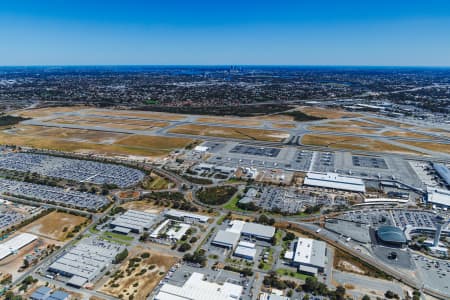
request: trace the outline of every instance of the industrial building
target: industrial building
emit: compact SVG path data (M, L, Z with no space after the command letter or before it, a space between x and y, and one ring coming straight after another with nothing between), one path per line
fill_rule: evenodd
M33 300L65 300L70 299L70 295L68 293L59 290L52 293L52 289L46 286L41 286L35 291L30 295L30 299Z
M207 216L196 214L190 213L185 211L181 211L172 209L169 209L164 212L164 216L170 218L185 222L186 223L195 223L197 222L202 223L206 223L209 219L209 217Z
M286 252L285 258L291 259L291 262L293 266L297 267L299 272L308 274L313 275L317 275L318 272L323 272L325 265L325 259L327 251L326 248L326 243L319 241L307 238L303 238L299 237L294 247L293 251Z
M104 270L110 265L117 254L122 250L121 246L107 242L106 241L93 239L89 241L82 241L59 258L49 266L48 271L54 273L70 278L67 284L76 287L81 287L88 282L94 280Z
M156 300L198 300L214 299L215 300L223 300L240 299L243 290L242 286L226 282L222 285L204 280L204 274L194 272L191 276L182 286L178 286L166 283L160 289L158 293L154 298Z
M129 210L121 215L120 215L114 220L110 223L110 227L115 231L119 233L123 233L125 234L130 231L138 234L144 231L149 229L154 223L157 216L150 213L133 210Z
M275 234L275 227L271 226L263 225L255 223L241 221L239 220L234 220L229 223L231 227L226 230L237 233L241 235L249 237L267 241L271 239Z
M380 226L376 231L376 235L377 241L381 244L392 247L402 247L406 245L407 244L407 240L405 235L403 231L399 228L394 226Z
M219 230L213 240L212 243L214 245L231 249L234 249L237 245L239 241L240 235L239 233L226 230Z
M426 202L433 205L434 206L446 209L450 207L450 191L441 189L431 188L429 187L427 191L426 200Z
M5 242L0 244L0 260L1 260L12 254L16 253L22 248L31 243L37 239L37 236L27 233L22 233L10 239Z
M304 180L304 185L311 186L333 189L355 192L365 193L366 189L363 180L357 178L342 176L337 173L317 173L309 172Z
M254 259L256 255L256 248L254 243L247 242L243 241L239 242L234 252L234 256L250 260L254 260Z

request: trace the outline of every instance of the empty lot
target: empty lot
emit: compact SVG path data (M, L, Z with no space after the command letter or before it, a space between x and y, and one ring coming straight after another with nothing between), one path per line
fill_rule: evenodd
M171 133L173 133L204 136L210 136L228 138L243 139L250 140L273 141L280 141L289 136L287 132L282 131L259 129L244 128L232 127L208 126L190 124L188 125L184 125L178 126L168 131Z
M33 234L55 240L60 241L64 241L69 233L72 231L75 226L80 225L87 221L87 218L81 216L77 216L67 213L54 211L47 215L31 223L25 227L20 230L26 232Z

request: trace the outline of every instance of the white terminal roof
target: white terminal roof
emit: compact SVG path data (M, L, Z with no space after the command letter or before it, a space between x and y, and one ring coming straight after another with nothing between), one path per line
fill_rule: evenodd
M194 150L194 151L201 152L205 152L209 150L209 147L205 146L201 146L199 145L195 147Z
M32 242L38 238L34 235L27 233L21 233L21 234L14 237L10 239L5 242L0 244L0 259L2 259L19 250Z
M442 206L450 207L450 191L441 189L430 188L430 186L427 191L428 192L427 197L427 202L437 205Z
M182 287L169 284L164 284L157 295L155 296L155 300L212 300L210 299L219 300L238 300L242 293L243 287L239 285L233 284L227 282L222 285L216 283L203 280L204 276L203 274L194 272L188 280L187 280Z
M318 173L308 172L304 182L305 185L336 189L351 191L356 192L365 192L365 185L362 179L357 178L342 176L336 173L328 173L324 174L322 173Z
M203 215L190 213L185 211L181 211L172 209L170 209L166 211L165 214L166 215L178 218L185 218L196 219L202 222L207 222L209 219L209 217Z
M326 243L308 238L302 238L298 238L298 239L294 254L293 261L297 263L306 265L315 266L322 268L325 266Z

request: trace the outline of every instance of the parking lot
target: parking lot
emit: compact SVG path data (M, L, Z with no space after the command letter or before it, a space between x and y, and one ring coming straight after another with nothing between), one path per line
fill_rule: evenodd
M97 210L108 204L109 200L105 197L93 194L75 191L69 191L61 188L29 183L4 179L0 179L0 193L6 193L12 195L12 196L23 197L27 199L57 204L62 204L65 206L80 208L84 208L92 210Z
M354 166L369 168L383 169L387 169L388 168L386 163L384 159L378 157L366 156L359 156L353 155L352 157L352 161Z
M441 293L446 294L450 298L450 261L443 261L435 260L422 256L418 255L414 255L413 258L419 272L419 276L425 287L438 291Z
M312 157L312 166L313 164L312 170L318 172L333 172L335 168L335 164L334 163L335 159L335 155L334 152L314 152L313 156Z
M265 186L260 189L259 197L254 198L255 204L264 209L269 211L276 210L283 212L294 214L303 211L306 207L318 205L320 204L326 206L331 204L331 198L325 193L319 196L312 195L307 191L303 191L296 189L283 188L270 186Z
M435 228L434 220L435 216L432 212L415 211L397 210L392 210L392 214L395 226L399 227L403 229L409 225L413 227L424 227Z
M376 228L380 226L393 225L393 221L389 213L389 211L381 209L373 209L369 210L358 210L346 212L340 215L339 218L350 221L355 222L367 224L371 226Z
M0 156L0 169L14 170L15 171L36 173L50 177L61 178L82 182L88 182L96 184L113 184L119 187L125 187L134 185L144 178L144 173L135 169L119 165L102 163L91 161L65 158L39 154L25 153L9 153Z
M230 153L238 153L248 155L264 156L271 157L277 157L280 152L281 149L277 148L261 147L257 147L246 145L239 144L230 150Z

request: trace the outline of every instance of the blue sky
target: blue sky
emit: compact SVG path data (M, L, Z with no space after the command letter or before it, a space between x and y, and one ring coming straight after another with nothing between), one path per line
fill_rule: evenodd
M63 0L6 0L0 2L0 65L61 65L122 64L198 64L337 65L450 66L450 1L446 0L358 0L339 0L331 1L319 0L227 1L164 0L156 1L111 0L107 1Z

